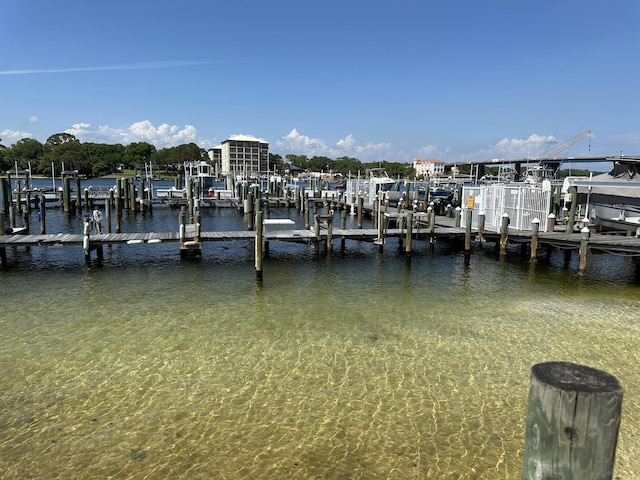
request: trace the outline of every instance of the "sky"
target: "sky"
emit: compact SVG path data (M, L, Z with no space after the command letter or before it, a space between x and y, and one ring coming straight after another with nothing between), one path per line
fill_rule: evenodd
M640 155L640 3L636 0L483 0L339 0L90 0L0 0L0 143L8 146L25 137L44 142L53 133L70 132L82 142L117 143L150 142L159 149L192 142L207 150L235 134L251 135L269 142L270 153L357 158L364 162L411 162L416 158L458 162L500 159L540 158L588 129L593 132L562 153L562 158L605 155Z

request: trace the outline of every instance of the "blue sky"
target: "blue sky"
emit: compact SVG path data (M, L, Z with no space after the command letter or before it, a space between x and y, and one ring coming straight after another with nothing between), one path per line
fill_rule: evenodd
M53 133L70 132L84 142L124 143L146 140L159 148L193 142L206 149L235 134L248 134L267 140L273 153L356 157L365 162L386 160L408 162L416 158L436 158L449 162L504 158L536 158L588 129L594 133L564 152L566 156L640 154L640 36L640 3L636 0L535 0L446 0L342 1L280 0L108 0L4 0L0 1L0 137L6 146L28 136L43 142Z

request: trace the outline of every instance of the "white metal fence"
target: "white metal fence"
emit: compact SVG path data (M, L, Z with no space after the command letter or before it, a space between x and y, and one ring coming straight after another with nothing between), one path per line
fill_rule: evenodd
M510 220L509 227L513 229L525 231L531 230L531 223L536 217L539 221L540 231L546 231L546 219L550 211L551 201L551 186L547 183L542 184L492 184L474 187L463 187L462 202L462 219L465 219L466 212L472 211L472 228L477 228L479 212L485 212L485 230L499 231L501 226L503 214L508 214ZM473 196L473 208L468 208L470 196Z

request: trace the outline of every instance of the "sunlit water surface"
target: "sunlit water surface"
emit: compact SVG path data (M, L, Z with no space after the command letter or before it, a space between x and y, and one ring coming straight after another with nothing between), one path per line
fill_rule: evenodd
M633 283L633 263L610 256L591 257L589 274L577 275L575 262L553 257L531 266L513 254L499 260L489 248L475 251L467 267L463 256L440 243L432 254L423 242L414 242L415 253L409 258L390 245L381 254L374 245L349 242L329 255L310 246L272 242L262 281L256 280L251 242L205 243L201 261L180 261L176 245L105 247L104 264L85 266L80 247L54 247L8 250L10 267L1 273L2 311L0 315L0 470L2 478L165 479L511 479L520 479L530 370L532 364L559 359L588 365L616 375L625 390L615 478L631 480L640 472L639 401L640 335L638 289ZM239 213L212 209L203 221L210 229ZM153 217L177 220L177 211L157 209ZM149 221L138 215L132 223Z

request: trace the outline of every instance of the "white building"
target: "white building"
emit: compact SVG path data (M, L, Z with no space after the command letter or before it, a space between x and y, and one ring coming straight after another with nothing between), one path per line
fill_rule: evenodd
M230 174L237 175L255 175L267 173L269 170L269 143L261 139L248 135L233 135L219 145L209 150L208 153L210 159L215 165L220 164L219 174L224 175Z
M416 176L421 176L430 177L444 175L445 171L445 165L443 161L436 159L424 159L415 158L413 163L413 167L416 172Z

